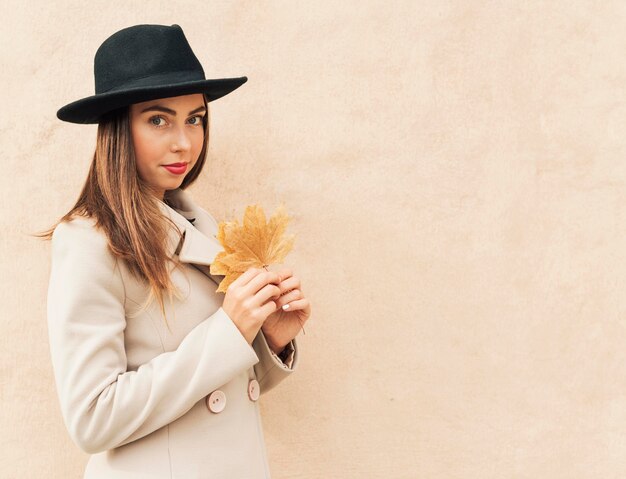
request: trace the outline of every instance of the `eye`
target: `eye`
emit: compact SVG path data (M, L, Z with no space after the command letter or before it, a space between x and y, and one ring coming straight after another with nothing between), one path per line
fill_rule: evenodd
M162 120L164 121L164 118L161 116L154 116L149 119L149 122L158 128L160 128L164 126L163 124L159 124L155 123L155 121Z
M203 116L201 115L197 115L192 117L191 116L190 120L194 119L194 118L198 120L196 121L191 123L194 125L201 125L202 123Z

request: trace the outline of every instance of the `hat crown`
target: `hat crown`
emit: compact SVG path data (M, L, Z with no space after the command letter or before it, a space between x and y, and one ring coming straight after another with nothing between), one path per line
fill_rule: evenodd
M205 76L202 66L192 50L180 26L176 24L170 26L143 24L125 28L108 37L97 50L94 59L94 70L95 90L97 94L123 89L131 86L139 80L144 84L149 77L154 86L168 83L173 75L185 75L188 80L204 80Z

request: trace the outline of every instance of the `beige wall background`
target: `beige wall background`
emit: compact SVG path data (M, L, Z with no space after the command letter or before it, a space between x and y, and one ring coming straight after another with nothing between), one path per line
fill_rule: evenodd
M93 54L102 41L116 30L137 23L181 24L209 77L248 75L249 81L234 94L211 104L212 133L209 162L192 195L220 220L241 216L247 204L258 202L270 211L283 200L294 218L289 230L299 236L289 260L312 304L312 318L300 336L301 360L297 374L261 400L265 432L273 478L626 478L626 250L624 246L626 227L626 3L619 1L301 1L165 2L3 1L0 137L2 152L0 327L0 477L80 477L87 458L69 439L60 416L49 357L45 305L49 268L49 245L28 235L48 227L72 206L84 181L95 143L95 126L65 124L55 118L58 107L93 92Z

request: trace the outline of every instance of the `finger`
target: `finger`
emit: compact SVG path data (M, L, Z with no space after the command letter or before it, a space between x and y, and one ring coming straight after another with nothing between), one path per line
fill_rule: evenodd
M289 290L297 289L301 289L300 281L298 277L294 276L292 276L287 279L283 280L279 285L282 293L285 293L291 291Z
M275 302L271 301L268 301L260 306L263 316L267 318L269 315L276 311Z
M262 288L254 295L254 300L256 305L263 305L269 300L276 302L279 295L279 288L275 284L269 283Z
M289 306L286 310L287 311L302 310L306 310L309 306L309 302L307 298L302 298L288 303L288 307Z
M257 293L268 284L272 283L278 286L279 280L278 273L270 271L259 270L258 274L251 279L244 287L246 291L247 295L253 296Z
M301 290L295 289L286 293L285 293L277 299L277 307L282 307L295 300L302 298L303 296Z
M230 287L235 286L235 288L244 286L262 270L258 268L251 267L234 280L230 285Z
M289 268L283 268L278 271L279 275L280 273L281 280L285 281L284 280L292 276L293 276L293 271Z

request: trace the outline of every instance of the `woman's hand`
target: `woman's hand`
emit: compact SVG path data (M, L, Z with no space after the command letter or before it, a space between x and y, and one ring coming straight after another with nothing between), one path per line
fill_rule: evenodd
M227 289L222 307L250 345L269 314L276 310L276 306L272 298L277 297L280 293L276 284L281 280L277 273L257 268L250 268L232 282Z
M271 349L278 355L285 347L303 328L305 322L309 319L311 312L310 301L302 294L300 279L292 273L291 269L283 269L277 272L280 277L280 281L278 285L280 289L280 294L271 298L276 302L277 309L266 318L261 328ZM282 305L288 305L288 309L283 310Z

